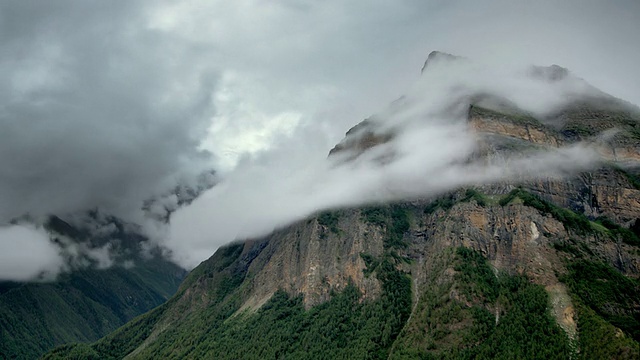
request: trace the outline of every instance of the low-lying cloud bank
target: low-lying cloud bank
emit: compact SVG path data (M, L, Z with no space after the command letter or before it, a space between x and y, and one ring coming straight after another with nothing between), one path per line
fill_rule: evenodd
M55 278L65 264L59 252L58 247L53 244L49 238L49 234L41 228L30 225L17 225L0 229L0 280L26 281L38 278L43 280ZM15 246L19 242L22 246Z
M191 205L177 211L172 218L165 245L172 250L176 260L185 267L192 267L211 254L216 247L233 240L264 235L273 230L322 210L378 202L433 196L464 186L504 181L520 181L543 177L560 177L593 167L599 159L594 150L583 143L551 150L539 150L506 159L473 159L474 152L478 150L479 135L473 132L467 124L467 112L471 98L478 94L491 95L507 99L525 111L541 116L584 94L595 91L586 82L571 76L555 81L532 76L529 69L505 69L464 61L433 61L409 93L369 120L377 133L394 133L392 140L369 149L355 159L345 159L350 155L318 156L306 149L303 139L308 139L308 134L297 134L277 150L244 161L217 186L205 193Z

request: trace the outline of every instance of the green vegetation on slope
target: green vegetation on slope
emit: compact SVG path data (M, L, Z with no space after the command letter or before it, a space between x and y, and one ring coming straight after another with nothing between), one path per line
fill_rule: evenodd
M595 255L582 244L573 240L569 243L556 246L558 250L572 254L576 258L566 258L568 272L560 277L561 281L565 283L570 291L576 316L578 333L576 345L578 349L575 359L635 359L640 358L640 344L637 340L640 332L640 285L637 280L628 278L612 267L599 261L587 260Z
M424 210L424 214L433 214L436 210L441 209L444 211L448 211L457 203L453 195L450 194L436 199L427 205Z
M363 300L357 288L350 284L342 291L334 294L329 301L308 310L304 308L301 297L292 297L280 290L258 311L233 315L239 308L239 292L243 285L230 291L216 291L211 303L193 312L155 336L155 341L137 350L131 357L143 359L153 358L174 359L193 358L240 359L269 359L273 358L294 359L385 359L395 338L408 318L411 307L411 290L410 279L396 267L391 256L381 260L375 272L382 285L382 295L376 300ZM90 346L82 345L59 347L47 355L45 359L63 359L75 354L81 354L79 358L119 359L130 353L142 344L162 316L179 316L175 299L149 313L136 319L109 336ZM234 271L235 265L231 264L220 272L202 272L199 277L224 279ZM218 262L233 258L235 251L226 249L227 257L217 257Z
M526 113L515 108L510 111L501 111L493 110L483 107L477 105L473 105L470 109L470 115L502 121L506 121L522 125L530 125L536 127L542 127L542 124L536 119L532 116Z
M380 256L360 254L366 265L365 275L378 277L382 285L381 298L365 300L353 284L333 294L330 301L309 309L304 308L302 298L279 291L259 310L238 312L253 281L247 270L251 260L245 258L242 244L234 244L219 250L216 255L193 271L180 290L181 297L193 290L194 298L187 302L175 297L166 304L135 320L95 344L60 347L48 355L50 359L61 359L76 353L81 358L118 359L128 354L134 359L159 358L175 359L190 358L292 358L498 359L633 358L638 354L636 341L615 331L618 326L631 336L637 328L637 283L626 278L613 269L604 269L579 263L593 254L580 240L579 234L613 234L620 229L602 219L593 222L580 215L546 202L522 190L516 190L502 200L501 206L516 201L559 219L575 235L574 243L557 243L558 248L581 255L570 260L566 281L574 297L579 335L573 343L550 316L548 295L541 286L533 284L523 276L498 273L481 254L465 248L441 250L432 260L440 263L428 272L415 305L411 301L411 280L401 269L406 267L407 235L418 210L409 206L393 205L361 209L361 220L384 230L384 253ZM451 207L461 201L475 201L482 206L491 206L492 202L476 191L467 191L451 198ZM339 216L328 214L318 220L321 226L338 228Z
M624 176L634 188L640 190L640 178L636 175L624 170L618 166L614 163L610 163L609 166L611 168Z
M631 245L640 246L640 239L636 233L629 229L623 227L615 223L609 219L605 217L600 217L596 219L596 222L606 228L614 239L620 239L624 242Z
M532 207L544 214L549 214L562 223L568 230L572 230L579 234L587 234L592 232L595 230L591 222L584 215L576 213L570 210L557 206L538 197L522 189L515 189L498 202L500 205L504 206L513 201L514 199L519 198L523 203L526 206Z
M612 267L603 263L586 260L578 260L568 264L568 274L562 278L572 292L580 302L591 309L606 321L621 329L636 340L640 341L640 301L640 284L637 280L628 278Z
M328 227L330 231L337 235L341 234L338 225L341 213L337 210L334 211L326 211L319 214L317 218L320 225Z
M159 259L141 261L132 269L114 268L106 270L84 270L64 275L54 283L31 283L13 287L0 295L0 358L34 359L54 346L65 343L94 341L114 330L133 318L163 303L176 291L185 272L169 262Z
M433 214L436 210L441 209L444 211L449 211L456 203L475 201L479 206L484 207L488 206L491 202L487 196L474 189L470 188L465 190L464 196L456 198L455 194L449 194L438 198L431 202L426 206L424 210L424 214Z
M457 281L462 284L463 294L468 298L478 297L484 300L485 304L493 304L501 314L498 321L485 308L474 311L474 321L482 328L489 329L497 321L493 331L487 331L488 337L477 346L462 352L463 358L483 359L510 359L517 358L538 359L567 358L570 353L568 338L548 312L549 302L548 295L541 286L533 284L522 276L494 275L485 258L476 252L462 248L457 251L460 261L455 269L459 272Z
M243 244L231 244L218 250L213 257L202 263L187 276L176 295L167 302L147 313L134 319L89 347L82 344L67 345L56 348L44 356L45 359L68 359L73 352L91 354L99 359L119 359L139 348L149 337L154 336L155 340L149 348L140 349L140 358L155 358L144 354L162 351L167 355L159 358L173 358L182 359L190 352L194 343L199 343L209 335L209 331L216 331L240 306L238 294L231 294L244 279L246 271L241 258ZM189 297L184 293L199 287L209 288L205 297L194 298L195 303L179 301L181 297ZM179 325L166 327L163 332L155 333L156 327L168 319L175 320ZM86 359L81 356L77 359Z
M578 359L636 359L640 358L640 344L628 337L621 334L619 330L601 317L593 310L574 298L574 303L576 303L576 307L578 322L578 344L580 351Z
M401 359L567 359L571 352L568 338L555 322L548 312L548 296L542 287L531 283L522 276L496 275L483 256L469 249L460 248L455 251L453 265L455 276L447 281L431 281L421 296L411 320L401 335L392 358ZM447 261L443 259L438 274L447 266Z
M635 141L640 140L640 113L616 99L597 99L593 98L586 102L577 102L561 111L557 116L563 118L566 123L562 130L563 135L571 138L575 136L584 137L588 137L596 135L604 130L612 128L617 128L623 130L625 134Z
M613 239L620 239L624 242L631 245L640 245L640 239L634 232L619 225L604 217L599 218L592 222L585 216L555 205L540 198L522 189L515 189L499 201L500 205L505 206L517 198L521 200L525 206L529 206L534 208L544 214L549 214L562 223L567 230L571 230L580 235L604 232Z
M410 229L411 223L411 218L409 210L399 205L396 204L388 206L369 207L362 210L362 219L368 223L385 228L385 234L384 245L385 249L402 248L408 246L404 239L404 235Z
M350 285L340 293L334 294L331 300L308 310L304 309L301 297L291 297L282 291L278 291L257 313L241 314L228 320L215 330L215 336L211 336L194 345L193 350L184 355L193 358L242 359L386 359L388 350L407 318L410 310L410 283L408 277L396 270L392 263L384 261L377 271L383 285L383 293L380 299L373 301L362 301L361 295L355 286ZM162 351L158 353L146 353L145 356L164 357L169 354Z

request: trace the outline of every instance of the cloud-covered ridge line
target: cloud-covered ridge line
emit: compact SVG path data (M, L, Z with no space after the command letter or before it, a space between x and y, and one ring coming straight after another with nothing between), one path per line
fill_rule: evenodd
M602 160L592 144L580 143L516 153L506 157L477 157L482 136L469 127L469 106L479 98L502 99L526 113L542 116L563 106L568 101L591 93L593 88L579 78L568 76L558 79L531 75L528 69L511 70L467 61L433 61L413 87L401 98L348 133L346 138L328 158L305 158L303 148L289 149L287 155L274 153L242 164L218 186L206 193L189 207L179 210L172 219L166 245L176 251L177 260L189 268L203 259L193 255L229 241L262 235L321 210L360 205L383 201L395 201L435 196L461 187L503 181L519 182L539 178L562 177L592 168Z

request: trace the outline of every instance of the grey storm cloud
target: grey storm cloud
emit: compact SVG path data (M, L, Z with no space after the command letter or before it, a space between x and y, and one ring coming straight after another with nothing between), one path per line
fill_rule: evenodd
M328 159L324 156L313 156L304 150L304 142L311 134L292 140L285 146L242 163L219 184L194 201L190 206L176 210L166 236L167 246L174 249L174 259L187 267L195 266L201 259L199 253L211 253L210 247L237 239L244 239L259 236L323 210L364 205L374 203L432 197L461 187L505 181L523 181L542 178L558 178L594 167L601 161L595 149L583 144L525 152L512 156L474 159L474 152L479 149L479 136L466 124L470 98L478 94L489 94L513 102L529 113L544 116L576 97L596 91L582 80L571 76L556 83L533 77L524 68L519 72L508 71L494 65L486 66L466 60L442 62L434 61L404 96L370 118L368 124L377 132L395 134L388 142L371 148L354 159L352 153L334 155Z
M204 55L186 41L176 41L168 35L146 28L145 9L135 2L69 1L21 1L0 3L0 222L27 214L35 217L53 213L60 214L100 207L116 212L126 213L152 195L176 183L183 172L196 171L197 165L205 160L206 155L197 149L206 128L212 107L211 98L217 75L199 61Z

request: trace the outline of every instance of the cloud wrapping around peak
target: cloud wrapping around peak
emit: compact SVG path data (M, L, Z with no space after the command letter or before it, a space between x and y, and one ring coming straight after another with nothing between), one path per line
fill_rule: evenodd
M475 158L474 153L479 149L479 135L470 128L467 119L470 102L476 94L485 94L509 100L524 111L543 115L545 111L551 111L586 90L582 80L571 77L555 82L532 78L524 71L510 72L498 67L469 62L441 62L429 67L406 95L369 120L368 126L373 132L394 134L390 140L370 148L354 157L348 149L329 157L311 157L299 140L307 138L301 133L278 151L298 150L285 156L275 151L242 163L218 185L193 202L191 206L178 210L172 218L165 245L172 250L177 261L187 267L195 266L201 259L198 253L209 254L212 247L234 240L264 235L273 230L322 210L381 202L430 197L465 186L507 181L524 181L537 178L559 177L594 167L600 159L594 149L582 144L517 154L506 158Z

